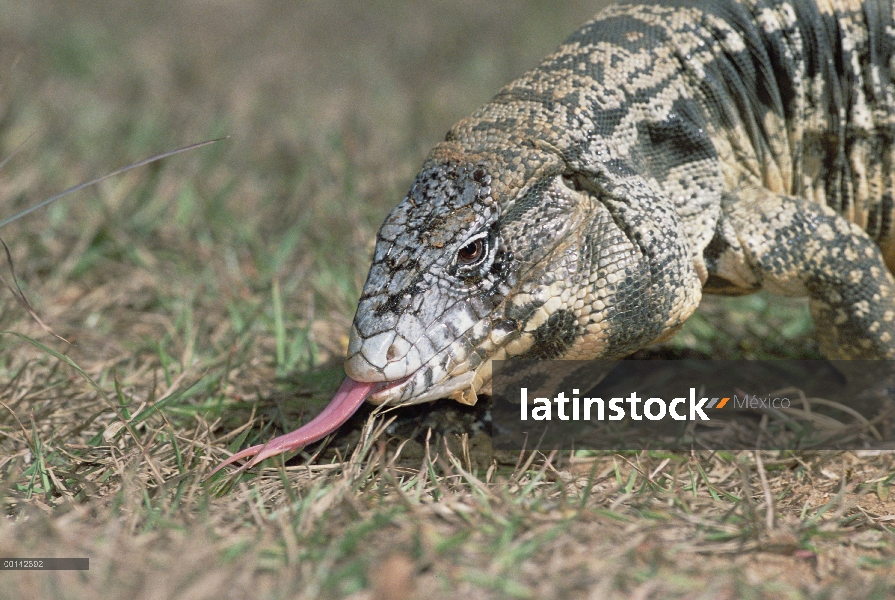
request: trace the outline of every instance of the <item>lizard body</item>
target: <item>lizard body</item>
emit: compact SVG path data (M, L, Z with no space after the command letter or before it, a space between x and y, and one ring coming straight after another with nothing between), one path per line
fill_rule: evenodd
M532 70L500 91L493 100L454 126L429 155L405 199L387 217L378 235L372 264L351 332L344 384L332 406L351 410L364 401L405 405L448 396L469 404L490 387L491 361L506 358L617 358L674 334L697 307L703 293L744 294L763 288L778 294L809 297L822 351L831 358L895 358L895 239L893 235L895 155L895 25L891 0L678 0L650 3L626 0L605 9ZM342 423L329 418L230 458L256 457L253 462L319 438Z

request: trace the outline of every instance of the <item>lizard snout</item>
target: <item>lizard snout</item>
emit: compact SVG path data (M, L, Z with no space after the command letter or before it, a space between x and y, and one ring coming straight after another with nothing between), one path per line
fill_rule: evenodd
M393 330L380 333L367 339L361 339L356 329L352 327L351 343L349 347L349 356L345 364L346 373L357 381L375 382L396 380L408 376L419 368L421 364L410 343Z

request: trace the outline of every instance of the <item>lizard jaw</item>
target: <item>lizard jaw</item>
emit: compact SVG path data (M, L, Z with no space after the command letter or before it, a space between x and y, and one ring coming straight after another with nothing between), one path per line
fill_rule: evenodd
M421 394L401 400L407 390L413 387L415 372L393 385L375 390L366 400L371 403L377 405L386 404L397 406L411 405L445 398L457 400L465 404L475 404L474 393L472 401L468 400L476 375L476 371L467 371L466 373L450 378L437 385L431 386Z
M477 402L476 392L490 380L491 368L490 358L474 367L447 346L423 363L419 359L419 352L412 347L395 360L389 360L384 348L395 341L395 335L380 334L371 340L370 348L359 343L344 364L347 375L358 381L374 381L388 386L374 389L366 400L374 405L405 406L432 401L442 398L449 398L467 405L473 405ZM355 339L356 332L353 328L351 337Z

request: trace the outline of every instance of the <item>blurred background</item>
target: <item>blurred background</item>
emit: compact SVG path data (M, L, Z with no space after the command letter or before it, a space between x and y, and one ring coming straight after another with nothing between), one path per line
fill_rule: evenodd
M202 349L226 319L231 327L251 327L252 313L264 320L276 279L291 340L314 323L317 346L283 367L315 362L340 349L364 278L375 232L386 212L401 199L429 148L441 139L451 124L493 96L501 86L533 65L597 10L599 2L474 1L402 2L104 1L86 2L4 2L0 9L0 154L7 156L30 135L34 135L0 174L0 215L6 216L62 189L144 157L204 139L230 136L223 142L111 180L14 223L0 232L12 249L17 273L32 302L54 331L76 342L72 356L95 359L97 350L112 361L142 346L177 357ZM5 302L0 327L19 320L20 310ZM181 328L185 312L192 312L192 333Z

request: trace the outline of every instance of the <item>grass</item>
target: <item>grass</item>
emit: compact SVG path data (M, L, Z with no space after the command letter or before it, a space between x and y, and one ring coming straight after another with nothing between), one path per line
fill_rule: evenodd
M34 133L33 139L0 173L0 218L60 190L150 154L225 134L229 140L111 180L3 228L23 289L42 319L71 345L47 335L8 294L0 303L0 541L0 557L87 556L89 572L1 572L0 598L424 598L883 598L892 596L895 570L890 489L894 477L891 455L846 453L584 454L578 457L492 454L477 411L444 403L371 416L367 408L326 445L310 447L286 465L274 458L265 469L202 482L211 468L229 452L271 438L321 410L341 380L340 363L376 228L407 188L426 151L450 126L535 62L597 8L588 3L442 1L411 6L401 3L246 3L62 2L49 7L32 1L5 6L0 24L0 157ZM816 356L804 305L761 296L708 302L672 343L673 349L736 357Z

